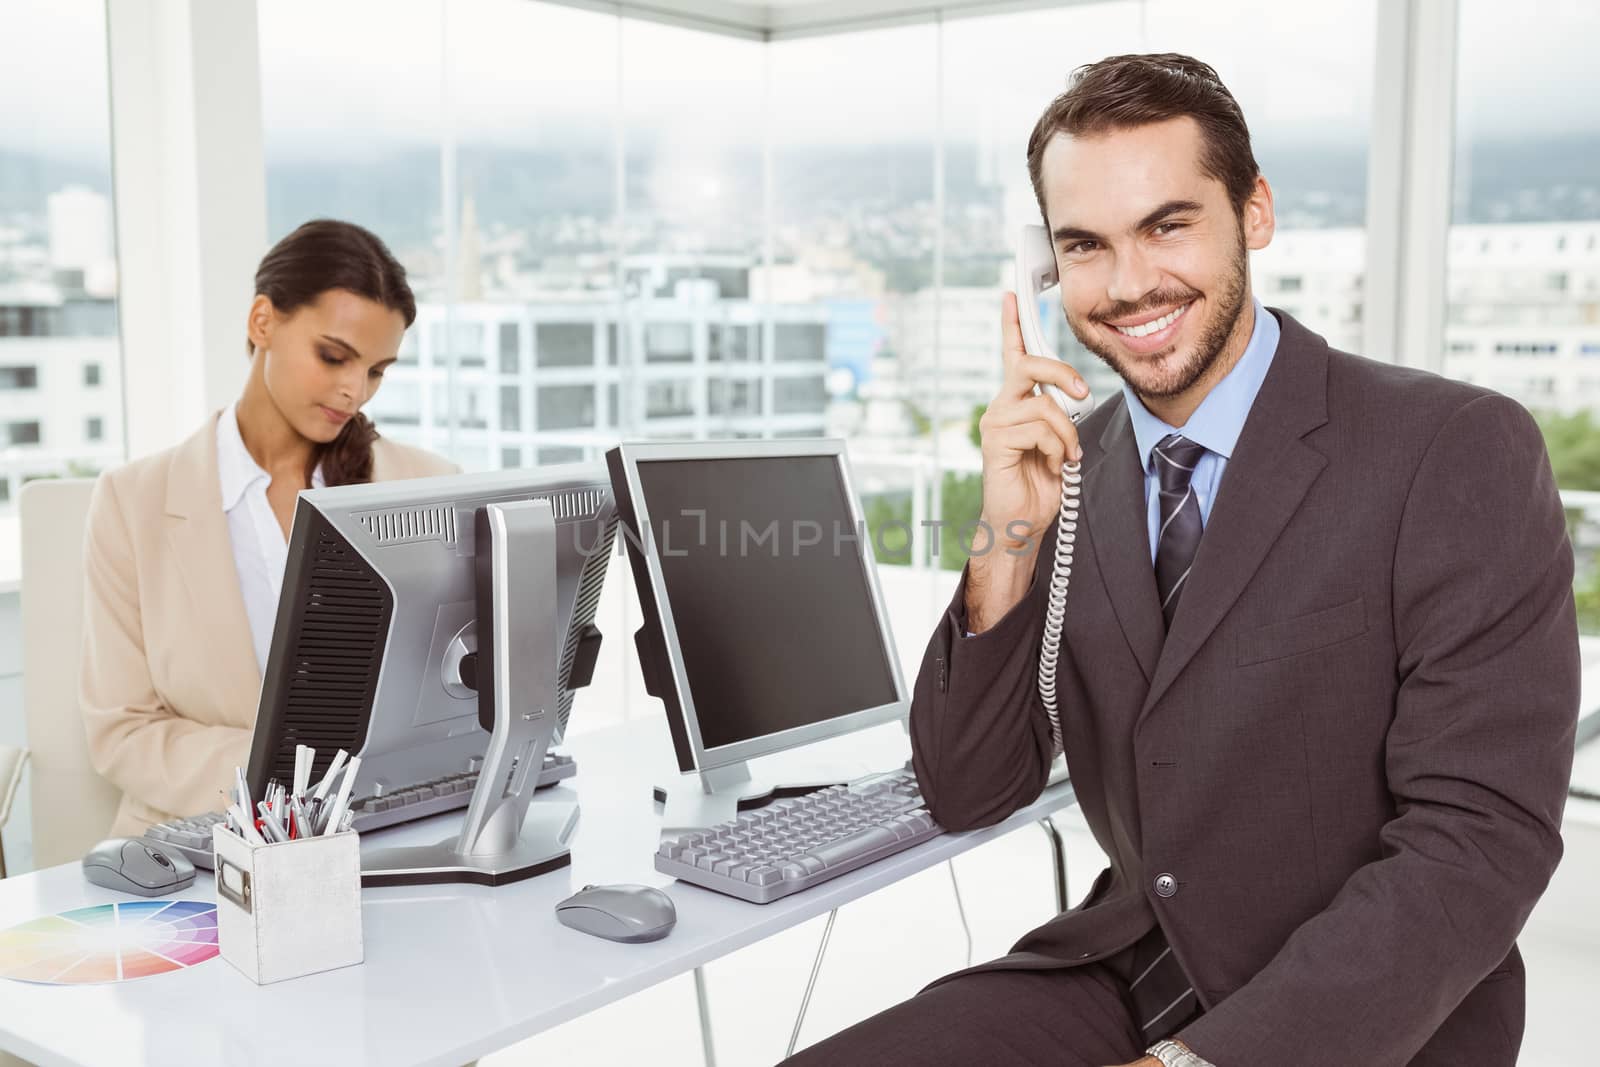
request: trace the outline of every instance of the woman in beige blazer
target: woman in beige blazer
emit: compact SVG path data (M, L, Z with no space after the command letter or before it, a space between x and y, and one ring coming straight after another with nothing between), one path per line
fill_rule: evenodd
M79 695L92 764L125 793L111 834L136 835L156 821L220 809L235 766L245 766L295 497L306 487L439 475L459 469L438 457L382 438L359 410L376 391L415 316L415 302L403 269L377 237L351 224L318 219L299 228L270 250L258 270L246 324L251 368L239 401L207 419L187 441L101 476L92 495L85 546L85 628Z

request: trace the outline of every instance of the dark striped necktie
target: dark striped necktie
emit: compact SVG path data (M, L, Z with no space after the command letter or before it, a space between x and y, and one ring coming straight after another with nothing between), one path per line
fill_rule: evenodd
M1207 449L1177 433L1163 438L1153 450L1159 483L1160 523L1156 544L1155 571L1163 615L1169 632L1201 539L1203 524L1192 481L1194 471ZM1125 963L1129 989L1143 1039L1149 1044L1171 1035L1200 1011L1196 996L1158 924L1130 949Z
M1169 631L1202 536L1202 522L1199 504L1192 483L1193 472L1207 450L1202 446L1176 433L1162 439L1153 449L1159 484L1160 522L1155 555L1155 575L1164 618Z

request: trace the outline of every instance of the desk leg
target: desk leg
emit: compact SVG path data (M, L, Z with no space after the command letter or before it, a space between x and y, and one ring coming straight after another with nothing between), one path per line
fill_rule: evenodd
M1068 910L1068 894L1067 873L1063 839L1050 817L1039 820L1039 824L1049 838L1052 851L1055 895L1058 913Z
M693 973L704 1061L705 1067L716 1067L711 1021L703 967L696 966Z
M785 1059L794 1054L803 1023L820 969L837 914L837 908L830 911L823 933L786 1053Z

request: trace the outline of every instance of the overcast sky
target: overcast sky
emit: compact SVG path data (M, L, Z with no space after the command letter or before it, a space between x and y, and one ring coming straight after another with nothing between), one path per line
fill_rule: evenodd
M461 140L550 147L580 123L607 135L620 98L631 129L665 136L692 153L697 140L759 139L763 117L771 116L780 143L862 144L933 137L936 123L938 30L929 25L762 45L588 12L524 0L452 0L446 25L440 0L265 0L259 4L264 118L272 157L315 157L322 147L436 142L447 119ZM1185 50L1216 65L1259 135L1319 137L1333 130L1360 137L1370 119L1375 0L1286 5L1279 0L1115 0L1108 3L947 22L943 31L945 130L951 138L1017 143L1074 65L1122 51ZM1600 70L1592 51L1600 35L1600 4L1582 0L1462 0L1460 127L1470 137L1600 130ZM104 158L107 142L103 0L0 0L6 42L0 75L0 147L80 159Z

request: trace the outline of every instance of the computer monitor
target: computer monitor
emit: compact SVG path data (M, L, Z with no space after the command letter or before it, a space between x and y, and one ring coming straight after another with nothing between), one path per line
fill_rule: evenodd
M780 783L752 779L748 760L907 716L909 701L877 577L871 542L853 489L843 441L824 439L625 443L607 452L607 462L645 622L635 637L647 691L663 701L680 773L691 777L655 790L669 827L710 825L784 794L808 791L831 781Z
M593 621L616 531L615 506L603 466L595 463L325 488L303 492L297 502L273 639L264 676L248 774L252 795L261 796L268 780L291 781L297 744L316 748L312 781L321 777L341 747L363 760L351 796L365 797L481 767L460 837L433 849L391 849L363 854L365 885L465 880L496 884L569 863L566 845L576 814L574 805L529 803L548 745L566 728L575 689L589 683L601 639Z

